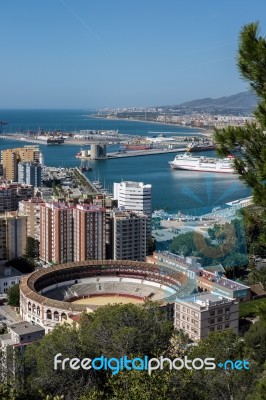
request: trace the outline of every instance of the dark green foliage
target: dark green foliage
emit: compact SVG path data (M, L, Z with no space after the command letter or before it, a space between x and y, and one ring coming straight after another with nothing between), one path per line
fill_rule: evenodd
M266 321L262 319L260 321L255 323L249 330L246 334L245 337L246 344L249 349L249 352L252 358L254 358L258 363L262 365L265 363L266 359ZM264 306L264 312L266 316L266 309Z
M142 354L153 355L160 354L166 350L173 328L172 321L167 320L167 314L159 308L153 303L147 303L146 307L140 307L130 304L121 306L111 305L98 309L96 313L87 316L87 321L84 319L81 329L83 337L83 341L88 351L96 356L99 354L104 354L108 357L120 357L126 354Z
M39 256L39 241L31 237L27 237L27 241L26 246L25 253L24 257L27 259L33 259Z
M250 206L241 210L241 215L243 219L246 235L248 253L252 256L257 255L266 256L266 224L265 213L263 208L259 206Z
M20 272L24 274L26 274L34 271L35 267L33 263L29 260L22 257L7 262L6 265L9 266L13 267Z
M8 333L7 325L4 323L1 328L0 331L0 335Z
M240 400L245 399L250 390L250 387L259 374L256 364L250 358L251 366L250 371L244 370L240 371L234 370L227 371L222 368L217 368L214 370L207 370L203 369L194 371L189 375L187 373L187 380L182 400L188 400L192 399L203 400L207 398L212 400L229 399ZM208 337L200 342L199 345L192 349L190 356L192 359L197 357L204 358L214 357L217 363L224 362L229 359L234 360L242 360L248 357L242 340L230 330L226 330L228 331L211 333Z
M8 289L7 296L8 303L10 306L19 307L20 301L20 295L19 288L19 284L16 284Z
M253 189L253 194L255 203L264 207L266 206L266 188L265 184L266 174L266 136L264 133L266 126L266 39L258 34L258 23L252 23L243 27L240 33L238 59L238 68L243 78L249 82L252 89L258 97L259 101L255 114L257 123L247 123L242 127L230 127L223 129L216 129L215 134L215 139L219 146L219 155L228 155L235 147L240 146L244 151L237 155L234 162L236 170L243 181Z
M67 325L59 326L41 340L40 343L29 346L26 353L26 361L28 381L35 390L40 389L52 395L60 394L69 395L72 400L78 399L81 395L89 392L92 388L97 389L103 387L103 381L110 372L87 370L72 370L68 367L64 370L54 370L54 356L61 352L63 357L93 358L103 355L107 357L121 357L125 355L154 355L161 354L167 349L174 325L167 318L165 313L157 306L153 304L148 304L144 307L129 305L116 305L99 308L95 313L82 316L79 329Z

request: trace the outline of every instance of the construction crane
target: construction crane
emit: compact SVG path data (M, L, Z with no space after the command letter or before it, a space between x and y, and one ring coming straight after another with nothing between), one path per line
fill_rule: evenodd
M3 126L8 124L7 123L7 122L0 121L0 134L3 133Z

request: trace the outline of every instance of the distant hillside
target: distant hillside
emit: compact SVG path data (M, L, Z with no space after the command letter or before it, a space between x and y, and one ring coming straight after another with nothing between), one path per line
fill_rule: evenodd
M217 99L207 98L194 100L182 103L178 105L172 106L170 108L176 109L180 108L193 109L207 109L211 110L216 109L231 109L244 110L252 112L257 104L257 100L256 96L249 92L242 92L237 94L229 96L225 96ZM170 106L167 106L168 109Z

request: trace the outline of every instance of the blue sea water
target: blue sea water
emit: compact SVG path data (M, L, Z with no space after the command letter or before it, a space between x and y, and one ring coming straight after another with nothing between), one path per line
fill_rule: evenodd
M175 153L152 156L136 157L118 159L89 161L93 171L84 173L92 180L101 180L107 189L112 190L112 183L124 180L134 180L152 184L153 189L153 209L167 209L172 212L180 211L194 215L201 214L209 211L214 207L222 205L226 202L245 197L250 195L250 189L239 180L237 175L217 174L171 170L167 162L174 158ZM88 110L0 110L0 120L8 122L10 127L4 131L16 131L42 128L47 129L77 130L82 129L118 129L119 132L146 136L153 132L172 132L168 135L193 134L199 131L187 128L165 125L140 122L97 119L86 117ZM64 145L52 146L40 145L47 166L71 167L78 166L82 163L74 157L80 149L78 145ZM25 142L0 139L0 151L7 148L22 146ZM216 156L214 151L206 153L197 153L201 155Z
M146 122L123 120L116 120L97 118L92 117L93 112L90 110L0 110L0 120L9 123L3 127L6 132L26 132L29 130L36 130L40 129L49 130L55 130L74 131L83 129L100 130L119 130L120 133L145 136L150 135L150 132L167 132L171 135L194 135L200 131L197 129L191 129L187 127L183 127L160 124L155 124L150 122Z

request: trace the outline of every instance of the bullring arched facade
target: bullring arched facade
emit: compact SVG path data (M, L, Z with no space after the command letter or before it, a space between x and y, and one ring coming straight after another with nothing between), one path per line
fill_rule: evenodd
M158 266L143 262L126 261L99 260L77 263L71 263L59 265L36 271L29 275L22 278L20 286L20 313L23 320L35 322L39 324L45 328L46 333L52 330L55 325L60 323L65 320L71 315L76 315L87 310L87 306L85 305L51 299L45 296L47 290L59 288L60 286L67 285L71 286L89 278L102 277L117 277L120 279L127 277L144 281L148 281L157 286L163 289L168 288L173 293L177 293L181 286L185 285L187 280L186 276L180 273L162 273Z

